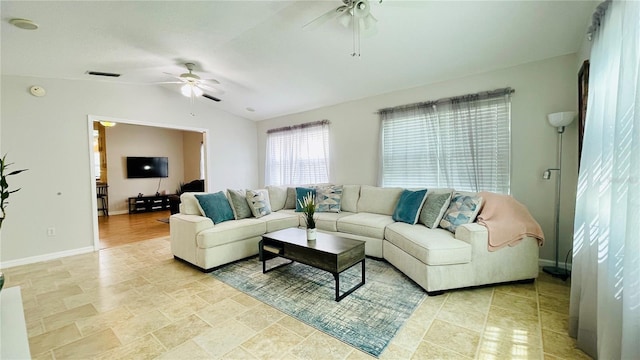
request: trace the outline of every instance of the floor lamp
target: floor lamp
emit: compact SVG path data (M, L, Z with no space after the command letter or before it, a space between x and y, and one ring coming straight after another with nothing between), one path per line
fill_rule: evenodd
M551 178L551 171L557 171L555 202L555 266L549 266L543 267L543 271L555 277L558 277L565 281L569 277L570 273L568 270L560 268L558 259L559 257L560 220L560 207L561 185L562 153L562 136L567 125L571 124L576 116L575 112L570 111L568 112L561 112L549 114L547 117L550 124L557 128L558 138L557 167L545 170L543 174L543 179L548 180Z

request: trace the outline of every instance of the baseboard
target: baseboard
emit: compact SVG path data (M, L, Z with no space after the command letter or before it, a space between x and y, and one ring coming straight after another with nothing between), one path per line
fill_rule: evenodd
M555 266L555 260L539 259L539 265L540 267L547 266ZM565 268L570 271L571 271L572 267L572 264L570 263L567 264L563 262L558 262L558 267L565 269Z
M109 211L109 215L121 215L130 213L127 211L129 210L119 210L117 211Z
M4 269L13 267L18 266L31 264L39 262L48 261L70 256L77 255L94 252L94 247L92 246L87 247L64 251L41 255L24 258L20 259L7 261L0 263L0 268Z

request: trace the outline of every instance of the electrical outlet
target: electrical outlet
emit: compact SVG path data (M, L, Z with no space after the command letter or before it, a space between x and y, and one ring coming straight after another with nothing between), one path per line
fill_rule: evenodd
M47 236L51 237L56 236L56 231L55 227L50 227L48 228L47 229Z

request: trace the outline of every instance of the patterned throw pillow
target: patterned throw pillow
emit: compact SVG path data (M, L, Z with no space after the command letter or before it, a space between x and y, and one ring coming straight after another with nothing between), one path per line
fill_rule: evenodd
M313 198L315 198L316 194L316 189L312 188L300 187L296 187L296 204L295 211L298 212L302 212L301 202L305 201L304 200L304 197L311 193Z
M451 192L441 193L433 193L429 192L427 198L420 215L419 222L432 229L438 226L450 204L452 194Z
M427 197L427 189L415 191L407 190L403 190L400 197L393 214L392 217L394 221L404 222L412 225L417 223L421 209Z
M342 186L334 185L329 185L331 186L326 186L316 189L317 206L316 211L319 212L330 212L339 213L341 208L341 203L343 188Z
M198 194L194 195L198 201L199 204L204 215L212 220L215 224L234 219L234 215L228 200L222 191L211 194L204 194L202 195Z
M478 196L471 196L463 195L459 193L455 193L445 214L440 222L440 227L455 233L458 226L469 223L472 223L480 210L482 204L483 198Z
M271 213L271 209L269 199L268 191L265 189L261 189L257 190L246 190L246 200L251 210L254 217L258 218L262 217Z
M236 220L246 218L253 217L251 209L246 199L246 190L237 190L227 189L229 200L232 206L233 213Z

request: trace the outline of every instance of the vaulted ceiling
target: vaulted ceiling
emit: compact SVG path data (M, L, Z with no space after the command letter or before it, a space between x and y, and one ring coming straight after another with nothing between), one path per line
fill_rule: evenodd
M260 120L436 82L489 71L576 52L581 43L596 1L405 1L395 0L371 1L371 12L378 20L376 34L363 34L361 41L361 58L352 58L353 31L332 19L311 30L303 30L304 24L341 5L341 1L3 1L1 5L1 74L38 77L131 83L143 86L161 86L181 97L178 85L157 83L173 80L165 72L177 74L185 73L184 62L194 62L198 76L217 79L224 94L217 96L221 103L199 98L212 106L249 119ZM8 23L11 18L28 18L40 26L36 31L22 30ZM88 75L87 71L122 73L119 78L110 79Z

